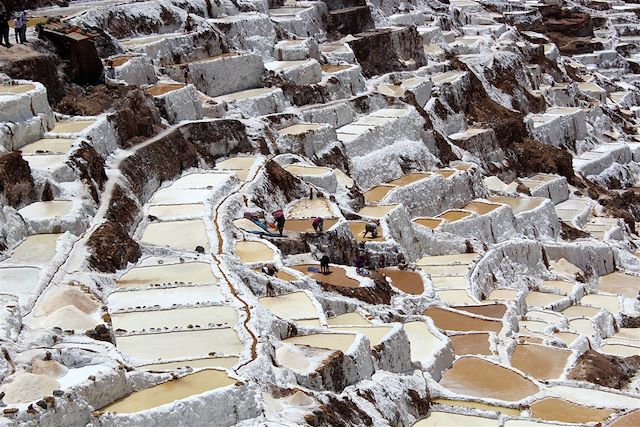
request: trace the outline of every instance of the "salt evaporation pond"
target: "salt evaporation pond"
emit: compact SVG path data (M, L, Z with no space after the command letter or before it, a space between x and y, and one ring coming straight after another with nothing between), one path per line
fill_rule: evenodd
M214 284L218 282L218 278L214 276L208 263L200 262L184 262L186 263L164 264L134 267L120 277L117 283L118 287L130 287L147 286L151 284L164 284L181 283L201 285L202 284Z
M161 246L166 246L176 250L193 251L199 246L203 247L206 253L210 250L209 240L205 224L202 220L198 219L197 220L169 221L158 223L152 223L148 224L139 242Z

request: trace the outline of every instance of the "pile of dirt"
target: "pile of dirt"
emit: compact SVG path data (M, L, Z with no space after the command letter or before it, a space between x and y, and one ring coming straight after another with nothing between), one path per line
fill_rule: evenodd
M76 171L83 183L87 186L92 197L95 202L99 203L100 199L100 195L104 189L104 185L108 179L105 170L105 159L96 151L94 147L83 141L78 149L73 152L67 161L67 164Z
M109 205L106 216L108 220L119 223L127 230L133 231L132 229L137 223L137 219L141 209L134 199L128 196L125 191L121 186L116 184L113 188Z
M24 160L19 152L10 152L0 154L0 194L10 206L17 208L32 201L34 196L34 183L28 162Z
M113 273L126 267L128 263L135 263L140 257L142 252L140 247L136 241L132 239L124 229L121 224L111 221L107 221L96 229L90 237L87 244L91 254L88 259L90 267L100 272Z
M354 298L369 304L390 304L392 299L396 294L386 280L385 276L376 272L372 272L370 277L374 282L374 286L352 288L341 286L337 286L320 282L321 286L326 290L335 292L347 297Z
M265 178L264 191L256 191L252 201L258 206L264 209L268 207L264 204L261 196L278 193L282 194L286 203L308 196L308 190L303 189L303 184L301 180L284 169L276 161L270 160L265 163Z
M58 73L58 58L53 54L47 51L43 43L35 41L28 45L15 45L10 49L0 49L0 72L6 73L10 77L14 79L22 79L36 81L46 86L48 98L50 103L54 103L63 96L63 85Z
M590 234L574 227L564 221L560 221L561 227L562 228L561 233L561 237L565 240L572 241L583 238L589 238Z
M615 356L603 354L593 350L589 350L580 356L576 364L567 377L573 380L584 381L610 388L621 389L627 385L633 376L637 374L640 367L640 356L635 356L623 358Z
M95 116L111 110L120 104L128 95L128 94L137 87L109 84L102 84L94 86L88 86L84 87L75 85L69 87L65 95L55 106L55 110L60 113L70 115Z
M364 425L369 426L373 425L373 419L347 396L335 397L329 394L323 395L328 401L315 410L310 414L305 417L305 421L311 426L333 426L356 425Z
M572 164L573 157L567 150L544 144L528 138L524 139L513 147L513 151L516 161L515 169L519 177L525 177L537 173L542 173L557 174L566 177L569 183L573 185L577 183Z
M635 223L640 221L640 193L632 190L628 190L623 192L609 192L609 195L601 197L598 201L604 208L604 212L614 217L623 218L625 222L633 233L636 233Z
M120 146L124 148L128 148L137 144L157 134L163 129L161 116L158 108L154 102L152 96L140 89L132 89L127 95L116 107L116 112L108 118L115 128Z

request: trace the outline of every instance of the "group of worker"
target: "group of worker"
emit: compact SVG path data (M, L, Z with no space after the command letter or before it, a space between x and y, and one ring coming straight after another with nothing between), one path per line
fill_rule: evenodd
M28 17L26 11L19 12L14 18L10 12L6 11L0 14L0 45L10 48L12 45L9 40L10 24L13 18L13 25L15 33L15 40L16 44L22 44L27 42L26 34L28 23Z

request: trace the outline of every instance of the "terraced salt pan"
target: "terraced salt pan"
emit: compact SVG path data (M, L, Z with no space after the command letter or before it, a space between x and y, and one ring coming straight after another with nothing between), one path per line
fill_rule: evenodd
M53 391L60 388L57 380L47 375L35 375L31 373L23 372L19 372L9 377L13 381L5 382L0 388L0 392L4 393L3 402L10 404L25 403L40 399L48 395L52 395Z
M35 316L41 316L49 314L67 305L72 305L84 313L89 314L96 312L103 304L88 293L84 291L78 286L60 285L48 289L39 299L35 307L33 312Z
M169 205L190 204L201 203L211 195L211 191L207 189L188 189L168 187L157 191L150 200L149 205Z
M28 92L35 89L35 85L31 84L15 84L13 85L0 85L0 95L12 95L24 93Z
M187 85L183 83L173 83L159 82L148 88L144 90L149 94L153 96L160 96L165 94L185 87Z
M566 318L586 317L588 318L593 317L599 313L600 309L597 308L578 305L571 305L561 312Z
M607 419L615 411L611 409L600 409L576 404L560 399L549 397L534 402L530 405L531 413L531 417L549 421L555 421L573 423L578 423L601 422Z
M608 424L608 427L635 427L640 425L640 410L636 410L620 417L615 419L612 423Z
M491 318L499 320L503 318L507 310L506 305L502 304L497 304L492 304L473 305L461 306L452 307L458 310Z
M228 94L215 97L213 99L218 103L226 102L231 103L236 101L264 95L271 93L275 91L273 88L255 88L253 89L244 90Z
M556 332L552 335L565 343L565 345L570 346L579 336L580 335L574 333L568 332Z
M487 200L496 203L504 204L510 206L514 214L518 215L517 214L529 211L534 209L541 205L541 203L546 199L538 198L522 198L500 197L491 197Z
M45 316L34 318L34 322L37 327L50 329L57 328L64 330L84 331L92 329L99 324L98 320L86 314L73 305L66 305Z
M209 357L211 358L192 359L183 361L162 363L145 365L140 366L139 368L150 371L161 371L166 372L188 367L196 370L210 368L215 368L230 369L239 363L239 357Z
M259 299L260 303L274 314L279 317L292 320L316 318L318 317L318 312L309 296L304 292L296 292L273 297L264 297Z
M516 408L512 408L473 401L460 400L446 399L435 399L431 402L434 404L474 409L477 409L485 411L502 413L506 415L515 416L519 416L522 412Z
M315 231L313 228L313 220L311 219L297 220L299 219L288 219L285 224L285 231L302 232L310 233ZM324 218L323 221L323 231L327 231L333 227L334 225L338 223L338 219Z
M468 289L468 279L465 277L455 276L451 277L447 276L441 277L431 277L432 285L434 289Z
M21 152L26 155L31 154L49 153L60 154L67 153L70 149L75 140L74 139L60 138L43 138L28 144L20 148Z
M38 234L27 236L13 251L11 255L5 262L9 262L15 265L45 265L49 263L56 254L56 245L57 239L62 235L58 234Z
M343 326L338 327L331 327L332 331L333 330L344 332L356 333L360 333L367 337L370 343L370 347L373 349L376 345L380 344L385 337L393 330L393 326L365 326L361 327L355 326L351 326L347 327Z
M414 223L433 230L437 228L439 226L444 222L444 218L438 218L420 217L422 218L417 218L412 221Z
M50 170L57 168L61 166L66 162L67 158L65 154L60 155L54 154L44 154L40 155L36 155L26 156L23 158L28 162L31 169Z
M554 304L566 297L554 294L535 291L531 291L525 296L525 301L528 306L533 306L542 307Z
M475 304L479 301L477 301L469 295L467 291L463 289L457 290L436 290L436 296L443 301L450 305L467 304Z
M618 332L611 337L607 338L607 342L612 341L626 343L636 346L640 346L640 330L633 328L619 328Z
M489 333L470 333L468 334L462 334L451 336L450 337L452 344L454 353L459 356L479 354L482 355L491 355L494 353L490 350L489 339Z
M205 208L204 204L197 203L193 204L169 205L161 205L149 206L148 214L154 216L161 220L172 218L202 218L205 214Z
M413 427L435 427L440 426L444 427L459 426L490 427L498 427L500 424L498 420L489 418L451 413L432 411L428 417L413 424Z
M332 285L353 288L360 287L360 283L356 280L347 276L346 274L346 270L337 266L330 266L331 274L325 275L318 272L307 271L310 266L319 269L319 264L302 264L300 265L290 266L294 269L317 281Z
M623 295L629 298L636 298L640 289L640 276L635 276L618 272L613 272L613 273L600 277L598 287L600 291L606 292L619 295Z
M543 282L542 286L566 295L570 294L575 286L574 282L548 280Z
M35 267L7 267L3 268L0 268L0 292L19 296L26 295L30 295L38 284L40 273L40 269Z
M608 310L611 314L616 314L620 311L620 307L619 302L617 296L594 294L590 294L582 297L580 301L581 304L601 308Z
M371 189L364 193L365 201L367 203L374 203L382 201L388 193L397 187L393 185L384 184L374 187Z
M586 388L579 388L560 385L552 386L547 388L549 394L556 397L579 404L589 406L600 408L629 409L636 409L640 408L640 399L631 396L610 392Z
M436 216L436 218L440 218L447 221L452 223L465 218L469 217L473 213L471 212L458 209L450 209Z
M480 331L493 332L497 333L502 329L503 325L501 321L492 320L476 317L437 307L431 307L424 311L424 315L431 317L436 327L445 330L457 331L461 332Z
M413 172L391 181L387 184L398 186L403 186L408 185L423 179L429 177L433 176L433 174L429 172Z
M359 242L368 242L366 241L381 242L385 240L382 228L379 226L377 227L378 235L374 239L370 233L365 237L364 236L365 228L367 223L363 221L349 221L348 225L355 240Z
M412 322L408 322L403 325L406 334L410 344L411 360L416 362L427 363L433 359L435 353L441 349L444 343L439 337L433 334L424 321L414 321Z
M468 254L466 253L464 254L445 255L439 256L426 256L419 259L416 264L423 266L438 266L461 265L467 265L474 261L478 256L478 254L472 253Z
M415 295L421 295L424 291L424 284L422 278L418 273L411 271L401 270L397 268L385 268L383 269L378 269L377 271L391 279L393 286L408 294Z
M298 346L302 345L312 347L326 349L346 353L354 342L356 338L356 334L318 333L317 334L313 334L288 338L283 341L284 343L298 345Z
M221 184L229 179L230 175L226 173L191 173L193 174L186 175L180 178L170 185L168 188L173 190L198 189L209 189Z
M137 359L150 361L178 359L209 356L213 353L228 355L237 355L243 350L243 345L235 331L231 328L221 328L219 329L196 330L149 334L122 336L116 338L116 344L119 350Z
M52 133L79 133L85 130L96 122L95 120L64 120L56 123L53 129L48 132Z
M198 285L213 284L218 283L218 278L214 276L208 263L200 262L183 262L185 263L166 264L134 267L121 276L117 282L118 287L133 287L146 286L154 284L163 284L182 283Z
M438 265L434 266L417 264L421 267L421 269L429 273L433 278L437 277L450 276L459 276L461 277L466 276L469 270L469 265Z
M501 302L514 300L519 292L518 290L508 289L494 289L487 298L488 301L497 301Z
M154 408L195 395L236 384L236 380L230 377L223 370L209 369L205 369L165 383L135 392L123 398L100 409L101 412L110 412L124 414L136 413Z
M569 329L571 330L590 337L593 333L593 326L592 322L587 319L582 319L578 318L578 319L569 320Z
M349 312L351 313L346 313L333 317L327 318L327 324L330 326L344 326L359 325L368 325L371 323L366 319L358 312Z
M466 205L463 209L478 213L479 215L483 215L491 212L496 209L500 207L501 205L493 203L489 203L480 201L472 201Z
M601 347L600 351L604 353L618 356L623 357L640 356L640 347L636 347L622 344L606 344Z
M439 383L445 388L453 392L463 395L497 399L512 402L521 400L538 392L539 388L535 383L509 368L475 357L466 356L456 360L451 368L445 371Z
M309 166L297 165L299 164L293 165L287 165L283 168L290 173L297 176L314 175L321 175L331 173L333 169L322 167Z
M549 323L559 323L562 319L562 315L556 313L556 312L545 310L530 310L525 313L525 320L537 320Z
M247 170L251 168L255 162L256 158L249 156L238 156L221 161L216 163L216 169L221 170Z
M144 311L113 313L111 316L113 329L116 330L120 329L128 332L167 328L171 329L176 327L183 328L190 326L213 326L225 324L233 326L237 322L238 318L237 312L234 308L226 306L208 306L204 307L194 307L176 308L168 310Z
M237 255L243 263L269 262L275 260L275 252L269 246L262 242L256 241L238 241L235 246L235 250Z
M366 206L361 209L358 213L358 215L366 217L374 218L378 218L378 219L382 218L398 206L396 203L391 205L386 205Z
M539 380L546 380L560 378L567 364L568 359L571 355L571 351L553 347L542 346L533 344L518 344L515 348L511 356L511 365Z
M19 213L25 218L33 220L41 220L53 218L66 215L71 211L74 202L67 200L54 200L52 201L47 201L35 202L19 210Z
M332 218L334 215L327 199L321 198L317 198L313 199L302 199L292 204L287 210L287 219L305 219L318 217L327 218Z
M139 242L155 245L171 247L173 249L187 251L195 251L196 246L202 246L207 253L210 249L209 240L204 222L200 219L194 220L170 221L148 224Z

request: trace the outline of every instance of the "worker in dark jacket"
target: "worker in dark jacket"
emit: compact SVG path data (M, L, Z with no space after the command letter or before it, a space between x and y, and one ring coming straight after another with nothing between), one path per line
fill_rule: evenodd
M3 12L5 13L0 14L0 43L8 48L12 46L9 41L9 34L10 30L9 23L11 16L8 12Z

